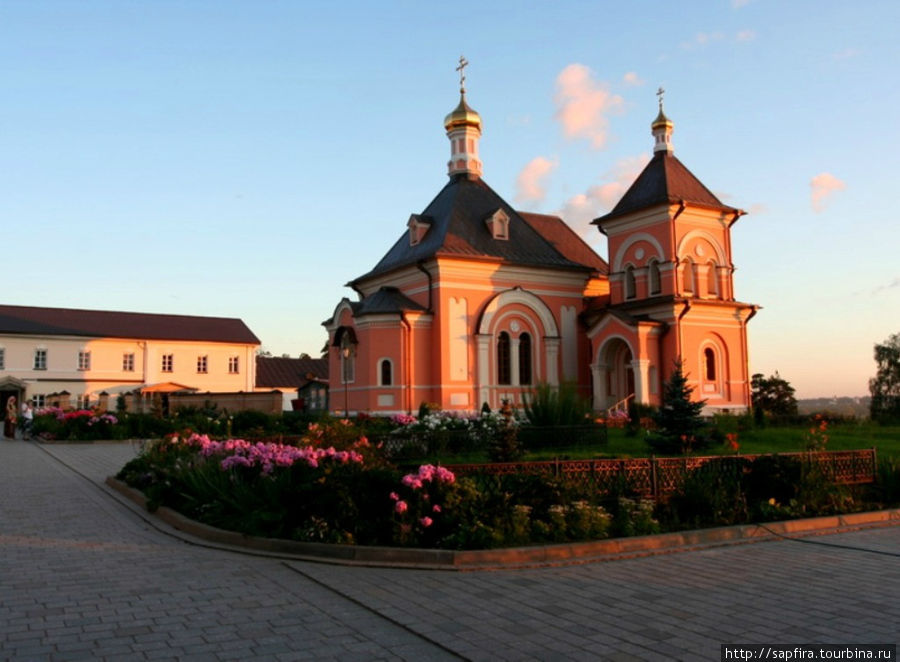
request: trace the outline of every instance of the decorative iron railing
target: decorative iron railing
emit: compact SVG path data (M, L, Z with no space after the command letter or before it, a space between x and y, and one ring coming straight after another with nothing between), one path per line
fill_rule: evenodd
M677 490L689 473L701 467L711 467L723 473L736 472L763 455L759 454L649 458L567 460L531 462L447 465L456 475L470 475L484 477L507 475L549 475L568 481L592 486L603 493L618 484L643 497L657 499L666 498ZM855 450L781 453L781 457L792 457L808 465L815 464L831 482L844 485L870 483L875 481L877 461L875 448Z

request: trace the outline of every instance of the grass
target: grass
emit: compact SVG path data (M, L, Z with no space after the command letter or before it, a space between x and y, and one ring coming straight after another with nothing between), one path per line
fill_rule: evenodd
M878 456L900 459L900 425L884 426L865 421L835 424L828 428L827 450L849 450L876 447ZM608 444L601 446L566 446L528 451L522 461L534 461L558 459L585 459L601 457L646 457L651 453L643 440L643 432L633 437L626 436L624 430L614 428L609 430ZM798 426L754 428L737 432L741 453L753 454L806 451L806 436L809 432L809 426ZM464 454L428 459L445 464L474 463L488 462L486 452L471 452ZM714 447L699 454L728 454L732 452L723 447Z

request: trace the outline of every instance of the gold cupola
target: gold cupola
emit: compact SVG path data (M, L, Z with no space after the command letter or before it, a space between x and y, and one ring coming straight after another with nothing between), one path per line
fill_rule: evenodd
M482 131L481 116L466 103L463 71L468 64L464 57L460 57L459 65L456 69L460 74L460 101L456 108L445 117L444 126L451 145L451 157L448 163L448 175L452 177L459 175L464 175L470 179L479 179L482 174L482 164L478 156L478 144Z
M656 93L659 98L659 111L657 116L651 124L651 132L654 138L654 153L659 152L673 153L673 148L671 138L674 126L673 122L666 116L663 110L663 95L665 91L661 86Z

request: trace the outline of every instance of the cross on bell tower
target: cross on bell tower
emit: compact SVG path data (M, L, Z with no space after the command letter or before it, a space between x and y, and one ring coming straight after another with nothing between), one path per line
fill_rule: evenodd
M479 114L467 105L465 97L465 67L469 64L464 56L460 56L458 66L454 69L459 73L460 81L460 100L458 106L444 119L444 125L451 144L451 157L448 163L448 176L453 177L460 174L472 179L479 179L482 174L482 163L478 155L478 142L481 135L481 119Z

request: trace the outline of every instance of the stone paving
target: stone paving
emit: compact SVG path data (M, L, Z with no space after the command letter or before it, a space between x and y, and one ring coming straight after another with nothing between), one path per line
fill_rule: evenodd
M131 444L53 445L0 441L0 660L301 660L719 660L719 644L897 643L900 614L900 525L792 541L766 542L566 567L467 573L351 567L266 558L193 544L114 494L101 483L136 452Z

